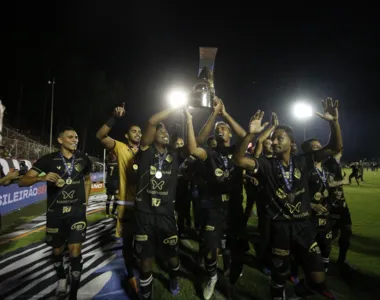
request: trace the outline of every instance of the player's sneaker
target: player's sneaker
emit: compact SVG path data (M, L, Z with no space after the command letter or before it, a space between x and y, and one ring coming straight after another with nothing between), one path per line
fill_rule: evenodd
M214 277L210 278L205 287L203 291L203 296L205 300L209 300L212 296L214 292L216 283L217 283L218 278L216 274Z
M66 295L67 291L68 284L67 282L67 278L63 278L65 279L60 279L57 284L56 295L58 297Z

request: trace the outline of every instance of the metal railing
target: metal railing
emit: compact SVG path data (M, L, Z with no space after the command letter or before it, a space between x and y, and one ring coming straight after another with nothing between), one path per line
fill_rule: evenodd
M16 159L20 159L35 160L45 155L50 153L49 146L42 145L42 144L30 138L24 134L18 132L14 129L12 129L8 126L3 126L3 144L8 152L12 157ZM53 148L52 151L57 151L57 149Z

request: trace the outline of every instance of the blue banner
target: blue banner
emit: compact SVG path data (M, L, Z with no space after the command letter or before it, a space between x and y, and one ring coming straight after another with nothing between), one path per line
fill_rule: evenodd
M96 173L92 173L90 174L91 178L91 181L94 182L100 182L104 181L104 173L102 172L94 172Z
M0 214L3 215L27 206L42 200L46 199L46 182L40 182L29 187L19 187L18 184L13 184L6 186L0 186Z

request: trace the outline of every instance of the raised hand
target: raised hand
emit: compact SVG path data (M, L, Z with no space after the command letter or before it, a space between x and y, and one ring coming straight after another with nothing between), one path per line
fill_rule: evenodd
M122 106L119 106L115 108L113 113L114 117L118 118L122 118L125 114L126 113L125 108L125 104L123 101Z
M339 104L338 100L333 101L332 98L328 97L326 100L322 100L323 114L318 112L316 114L322 118L323 119L330 122L337 121L339 117L338 112L338 104Z
M0 116L3 116L4 112L5 112L6 108L2 103L1 99L0 101Z
M279 125L278 117L277 114L273 112L271 118L271 125L274 129L275 128Z
M184 113L186 117L187 121L191 121L192 120L192 116L189 111L187 107L185 108L184 109Z
M252 118L250 119L248 132L251 133L257 134L264 130L264 129L269 123L267 122L263 124L261 124L264 116L264 111L258 110Z
M218 114L222 114L223 106L224 106L223 103L219 97L215 96L214 95L213 102L213 106L214 112Z
M220 113L222 116L226 116L227 112L225 108L225 106L222 100L220 98L220 100L222 104L222 108Z

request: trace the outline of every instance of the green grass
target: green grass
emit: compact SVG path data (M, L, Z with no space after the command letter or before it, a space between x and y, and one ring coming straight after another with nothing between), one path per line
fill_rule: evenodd
M41 241L44 241L45 235L46 234L45 230L41 230L41 231L36 232L29 235L25 237L11 242L6 244L0 244L0 254L3 255L11 251L27 246L27 245ZM89 224L94 223L101 219L105 218L105 212L101 212L95 213L87 216L87 220Z
M46 212L46 200L43 200L36 203L30 205L19 210L17 210L3 216L2 215L0 234L4 234L12 232L16 227L22 224L29 222L35 218L41 215Z
M327 280L329 286L337 295L339 300L359 299L363 300L380 299L375 288L380 282L380 173L366 172L364 176L365 182L360 186L354 184L345 188L346 197L350 208L353 222L353 235L348 256L350 263L358 267L358 273L349 281L343 279L334 263L337 257L337 241L334 242L331 258L332 263ZM189 257L194 256L198 248L197 242L190 241L192 248L181 246L182 251L181 262L183 270L180 281L181 294L174 299L167 290L168 278L167 274L156 264L154 270L154 295L156 300L177 299L182 300L199 299L200 289L205 278L203 274L195 271L195 263ZM236 289L240 299L269 299L269 280L255 268L255 252L252 248L246 256L246 264L244 268L244 274L237 283ZM31 235L18 241L12 242L4 249L0 246L0 253L7 252L40 240L44 239L44 231ZM220 277L218 287L221 292L214 295L213 299L223 299L223 278ZM104 217L104 213L98 213L87 217L92 222ZM257 224L257 219L253 217L249 223L249 231L254 231ZM322 299L318 296L308 297L309 300ZM219 260L221 267L223 261Z
M361 300L380 299L375 288L380 282L380 173L366 172L364 176L365 182L360 186L354 184L345 188L346 197L350 209L353 222L353 235L348 256L350 263L358 268L358 272L351 279L343 279L335 263L338 253L337 241L334 241L331 259L332 263L327 279L329 287L335 292L339 300L363 299ZM255 252L252 248L246 257L247 265L244 266L244 273L236 285L239 299L270 299L269 290L269 280L255 268ZM202 299L196 292L204 279L203 275L189 273L180 281L182 294L175 299ZM167 274L155 265L156 278L154 285L155 299L173 299L167 289ZM221 294L214 295L212 299L223 299L224 288L223 279L220 277L220 284L218 283ZM254 216L249 223L249 231L255 231L257 220ZM192 264L182 257L182 266L186 268ZM324 299L318 296L308 297L309 300ZM197 250L197 243L191 242L193 247ZM219 265L222 266L222 262L219 258ZM345 172L350 175L350 169Z

